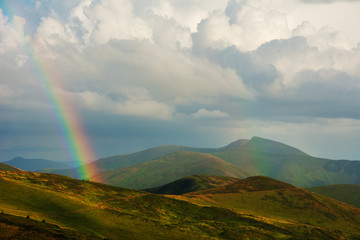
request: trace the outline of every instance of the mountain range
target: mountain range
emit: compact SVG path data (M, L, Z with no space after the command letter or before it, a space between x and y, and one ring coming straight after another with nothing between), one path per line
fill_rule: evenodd
M70 167L66 164L61 162L57 162L45 159L28 159L20 157L16 157L12 159L3 163L19 168L25 171L38 171L42 169L64 169Z
M130 154L119 155L101 159L78 168L96 167L101 174L94 176L90 179L98 179L102 182L116 186L139 189L151 188L166 184L183 177L196 174L209 174L242 178L259 175L267 176L301 187L311 187L335 184L360 184L360 161L335 160L313 157L300 150L282 143L254 136L251 140L241 139L219 148L196 148L172 145L166 145L152 148ZM76 169L58 169L46 171L72 177Z

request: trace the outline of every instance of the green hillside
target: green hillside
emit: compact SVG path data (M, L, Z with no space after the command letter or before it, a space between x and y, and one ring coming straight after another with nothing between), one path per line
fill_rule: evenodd
M310 156L302 151L290 146L276 141L270 140L255 136L245 143L240 145L240 147L244 149L251 150L259 152L276 154L287 155Z
M301 187L309 187L332 184L345 183L360 184L360 161L348 161L344 160L338 161L312 157L294 148L272 141L255 137L242 147L228 149L211 154L229 162L247 174L247 176L262 175L274 178Z
M52 224L46 223L46 221L39 221L31 219L32 218L14 216L1 212L0 217L0 239L15 239L50 240L99 240L104 238L98 237L81 232L76 231L69 229L62 228L56 225Z
M292 221L292 215L286 220L271 219L256 215L243 214L223 207L204 207L194 204L154 194L109 186L93 182L77 180L57 175L26 172L0 172L0 206L5 214L0 217L0 238L21 233L25 236L32 234L30 239L68 239L65 237L76 236L72 239L133 239L190 239L281 239L342 239L359 233L358 227L354 227L351 234L345 227L339 231L315 225L302 224ZM334 203L333 208L346 211L347 217L358 212L346 205L339 207L339 203ZM349 225L358 223L358 217L349 218ZM54 234L59 234L54 238L50 238ZM31 219L23 218L27 216ZM76 237L79 233L81 237Z
M247 140L238 140L224 147L218 148L193 148L181 146L167 145L149 149L136 153L116 156L102 159L93 162L91 167L99 169L101 179L106 183L121 186L140 189L154 187L166 184L186 176L200 174L208 174L244 177L262 175L274 178L301 187L310 187L334 184L360 184L360 161L332 160L313 157L295 148L282 143L257 137ZM213 162L208 166L206 161L199 161L206 155L207 159L211 159L210 155L216 157L218 165L222 165L218 171L213 171ZM58 174L75 177L73 174L79 172L72 169L62 170L48 171ZM190 159L186 154L177 155L175 160L173 154L185 151L195 153ZM146 164L157 159L157 163ZM189 161L191 160L195 161L194 167ZM223 168L232 169L231 172ZM159 161L160 157L164 160Z
M250 141L247 139L240 139L238 140L237 140L233 142L222 148L219 148L218 151L219 151L232 148L237 148L242 147L248 143Z
M0 163L0 171L21 171L20 169L4 163Z
M215 152L208 154L192 152L185 154L178 152L163 156L159 158L140 164L125 168L122 168L100 174L99 179L105 183L118 186L140 189L156 187L169 183L183 177L191 175L204 174L238 177L242 178L252 176L261 175L271 177L301 187L308 187L332 184L347 183L360 184L360 161L337 161L312 157L295 148L273 141L255 137L248 141L244 140L237 141ZM211 155L217 157L212 159Z
M135 189L141 189L150 188L162 185L186 176L197 174L217 175L221 176L242 177L246 176L243 172L236 168L231 164L221 159L205 153L191 152L176 152L147 162L130 167L106 172L97 176L96 179L104 183L117 186Z
M233 182L238 181L238 178L229 177L223 176L201 175L194 175L192 176L184 177L168 184L161 186L149 189L145 189L145 191L153 193L160 194L180 195L185 193L208 189L212 188L226 185Z
M207 194L211 193L212 194L235 193L249 192L262 191L280 190L287 189L297 189L296 187L290 184L273 179L268 177L262 176L256 176L252 177L249 177L245 179L240 180L240 179L231 183L221 186L204 190L199 191L192 194Z
M337 185L332 185L322 186L310 188L308 190L340 201L350 204L356 207L360 208L360 186L358 185L346 184L335 184Z
M290 219L294 223L312 225L335 230L348 232L352 237L348 236L344 239L358 239L360 236L358 234L360 230L360 209L351 206L320 195L315 194L300 188L266 177L251 177L228 185L201 191L189 193L179 196L173 196L174 198L205 206L216 206L230 209L234 211L252 215L260 216L271 219L275 219L287 221ZM331 239L330 237L323 239Z
M159 157L176 152L181 151L186 151L206 153L211 153L219 150L215 148L195 148L183 146L171 145L164 145L156 147L133 153L129 154L118 155L100 159L91 163L87 164L86 168L93 167L89 165L96 165L96 168L101 172L109 171L130 166L147 162ZM49 170L48 172L76 178L77 176L73 174L79 171L72 169L57 169L53 170Z

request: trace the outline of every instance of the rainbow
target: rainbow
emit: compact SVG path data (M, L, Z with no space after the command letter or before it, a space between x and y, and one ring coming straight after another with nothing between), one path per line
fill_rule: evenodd
M92 162L97 159L93 151L89 138L86 133L80 117L74 109L72 104L62 89L64 89L61 85L61 78L58 72L50 65L46 64L45 57L38 51L36 51L36 47L30 38L27 41L24 37L25 46L24 51L28 57L28 63L36 80L42 85L47 99L51 106L55 123L61 135L64 144L67 150L67 154L70 158L74 165L79 167L74 168L76 177L80 179L90 179L97 181L93 177L99 173L95 163ZM23 32L23 23L19 22L18 18L14 17L12 22L21 35ZM9 6L7 6L7 11L9 11Z
M44 60L40 54L36 54L32 46L29 42L26 47L26 48L31 60L33 70L37 77L44 86L45 92L49 100L55 115L55 120L60 131L61 132L70 157L75 165L79 165L79 167L75 168L77 170L76 174L77 178L84 179L89 179L93 176L97 175L97 169L95 164L87 164L97 159L95 155L79 115L77 114L69 100L61 90L63 89L60 85L60 78L56 73L56 71L45 65Z

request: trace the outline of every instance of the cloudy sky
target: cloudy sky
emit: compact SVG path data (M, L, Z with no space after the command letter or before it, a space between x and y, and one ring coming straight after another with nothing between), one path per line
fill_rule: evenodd
M56 124L57 107L50 100L50 91L66 100L81 120L98 158L134 151L163 144L176 144L200 147L219 147L241 138L250 138L255 135L287 143L315 156L336 159L360 159L360 1L353 0L153 0L0 0L0 161L5 161L17 156L65 161L67 157L61 129ZM42 68L51 84L47 86L38 69Z

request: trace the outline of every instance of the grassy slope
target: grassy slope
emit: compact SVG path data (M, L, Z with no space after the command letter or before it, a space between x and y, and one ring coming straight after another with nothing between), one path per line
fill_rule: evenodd
M215 206L227 208L239 212L254 215L259 215L267 218L288 221L299 224L307 224L321 227L327 229L334 229L338 231L345 231L346 239L356 239L360 238L359 232L360 230L360 210L351 206L320 195L315 194L300 188L272 179L265 177L252 177L224 186L186 194L179 196L172 196L175 198L206 206Z
M201 174L225 176L238 177L243 177L246 175L226 161L205 153L189 152L176 152L153 160L145 163L130 167L107 172L96 177L98 179L102 182L113 185L118 186L136 189L142 189L156 187L176 180L183 177L196 174Z
M96 168L101 172L103 172L123 168L150 161L156 158L169 154L180 151L187 151L196 152L209 153L219 151L215 148L195 148L183 146L171 145L165 145L156 147L133 153L129 154L118 155L101 159L98 160L92 163L87 164L86 168L93 167L89 165L96 165ZM49 172L63 175L73 177L75 177L76 169L58 169L56 170L50 170Z
M248 143L250 141L247 139L240 139L238 140L237 140L233 142L232 142L226 146L222 148L219 148L217 152L223 150L233 148L237 148L242 147Z
M335 161L326 159L314 158L299 150L281 143L257 137L254 137L250 140L242 140L236 141L223 148L216 149L220 152L213 152L212 155L228 162L234 167L241 171L241 177L245 177L257 175L262 175L272 177L302 187L309 187L329 184L344 183L351 183L360 184L360 162L342 161ZM128 168L124 168L113 171L105 172L101 177L104 182L115 185L133 188L145 188L154 187L168 183L182 177L193 174L206 174L227 175L222 172L213 173L204 171L209 168L204 161L203 167L189 168L185 173L183 167L178 164L184 164L190 166L186 155L180 155L176 156L177 161L170 161L174 154L162 157L163 161L156 164L153 162L148 162ZM155 169L153 166L164 169L163 170ZM227 176L240 176L232 174ZM163 162L166 158L167 163ZM165 173L171 171L171 174Z
M97 183L77 180L57 175L25 172L0 172L0 190L1 194L0 203L1 208L7 214L22 216L29 215L31 219L40 221L44 219L48 223L57 225L73 234L80 232L84 236L90 235L99 237L115 239L233 239L241 237L245 239L304 239L311 235L313 239L339 239L339 235L332 230L328 231L314 226L291 223L274 219L268 219L236 213L227 209L214 207L202 207L186 202L144 192L113 187ZM0 237L6 236L9 232L1 232L1 229L21 227L21 220L8 219L6 225L2 224L0 219ZM34 228L44 233L52 226L41 226L36 223Z
M340 201L350 204L356 207L360 208L360 186L358 185L346 184L335 184L337 185L332 185L322 186L310 188L308 190Z
M259 151L267 153L275 153L285 155L310 156L300 150L285 144L275 141L262 138L258 137L254 137L242 145L241 144L241 148L251 150Z
M0 163L0 171L21 171L20 169L4 163Z
M39 239L54 240L75 240L90 240L103 239L98 237L78 232L73 230L61 228L61 227L41 221L37 221L30 218L27 218L10 215L3 212L1 212L0 217L0 235L1 239L30 239L35 240Z
M194 175L185 177L165 185L145 190L145 191L153 193L160 194L180 195L185 193L208 189L212 188L226 185L233 182L238 181L238 178L229 177L223 176L199 175Z
M125 167L132 166L138 164L147 162L165 155L181 151L195 152L204 153L211 153L218 152L222 150L235 147L239 147L243 145L250 140L240 139L224 147L218 148L197 148L184 146L174 145L164 145L129 154L118 155L106 158L100 159L95 162L97 167L104 171L112 170Z

